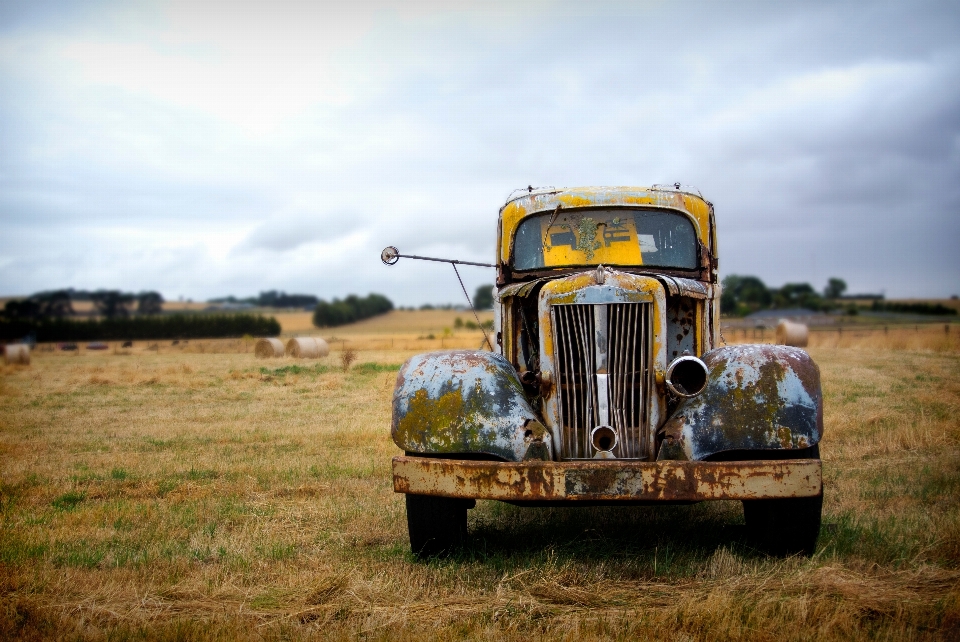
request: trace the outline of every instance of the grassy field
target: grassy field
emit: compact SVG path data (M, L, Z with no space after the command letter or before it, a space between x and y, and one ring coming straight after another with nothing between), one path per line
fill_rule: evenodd
M960 332L921 328L859 338L824 334L809 350L822 368L825 393L825 523L814 558L778 560L761 556L744 545L740 504L725 501L686 507L524 509L483 501L470 514L469 546L454 558L421 564L408 553L402 496L393 494L390 473L389 402L397 365L417 349L363 349L360 338L390 340L373 326L343 333L358 340L359 358L348 373L341 370L339 348L322 361L256 360L245 340L79 353L37 352L30 367L4 366L0 378L0 639L456 639L525 640L531 639L803 640L820 639L934 640L960 638ZM427 330L392 329L403 337ZM440 334L453 320L437 321Z
M312 312L283 312L274 315L282 326L282 336L321 336L333 344L345 342L359 349L399 349L422 350L455 347L468 347L476 349L484 339L479 330L458 329L456 322L459 318L464 325L469 321L476 323L472 312L451 310L394 310L389 313L343 327L318 329L312 325ZM479 312L481 322L493 321L492 311Z

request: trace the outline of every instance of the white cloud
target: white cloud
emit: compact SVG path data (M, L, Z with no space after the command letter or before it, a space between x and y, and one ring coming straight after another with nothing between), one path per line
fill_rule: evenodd
M716 202L722 230L723 270L758 274L771 283L842 276L854 287L910 295L947 294L960 277L960 263L946 241L960 235L956 217L960 163L960 47L955 40L958 12L949 4L920 7L809 4L729 6L650 3L403 4L232 3L228 5L188 2L147 6L105 5L68 20L32 19L0 33L0 247L0 290L19 293L68 285L149 288L196 298L279 289L336 297L351 292L382 291L404 304L457 299L459 287L449 267L409 264L386 270L378 260L380 248L393 243L403 251L485 261L493 255L497 210L511 189L527 185L691 183ZM39 253L21 250L50 235L59 240ZM465 274L470 288L493 277L479 269ZM934 264L943 280L924 279Z

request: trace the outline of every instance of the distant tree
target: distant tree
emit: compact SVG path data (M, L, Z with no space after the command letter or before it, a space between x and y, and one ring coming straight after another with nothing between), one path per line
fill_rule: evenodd
M264 307L275 307L276 300L280 297L280 293L274 289L270 291L266 291L260 292L257 304Z
M134 301L134 295L129 293L124 293L117 290L106 291L102 290L91 294L91 299L95 307L100 314L106 318L110 319L118 317L125 317L129 315L129 310L128 306Z
M37 319L40 315L40 306L38 302L31 298L19 300L11 300L6 303L4 309L3 316L8 319L13 320L20 320Z
M796 307L814 310L821 310L824 306L821 297L811 285L807 283L787 283L778 290L775 291L774 298L774 308L792 308Z
M74 314L70 292L66 290L59 290L34 294L31 298L39 304L40 310L40 316L46 318L63 318Z
M744 315L762 308L769 307L773 298L771 292L759 278L754 276L728 275L722 281L721 312L725 314Z
M314 306L320 301L315 295L299 294L288 294L282 291L273 290L269 291L261 292L256 304L265 307L290 308L296 307L300 308Z
M320 299L314 310L313 322L316 327L331 327L343 325L358 321L388 312L394 307L391 301L382 295L372 293L362 298L355 295L349 295L343 300L335 299L329 303Z
M42 292L33 295L25 299L8 301L3 312L3 316L9 319L32 319L61 318L74 315L69 292L65 290Z
M827 285L824 290L824 298L829 299L839 299L847 289L847 285L844 280L835 277L829 279Z
M173 314L79 320L63 318L38 321L0 322L0 340L8 341L20 338L29 333L35 334L38 341L94 341L148 339L171 339L258 336L276 336L282 330L276 319L255 315L199 314Z
M259 305L259 299L256 297L238 298L232 295L227 295L229 296L208 299L207 302L217 304L227 303L232 304L242 304Z
M939 303L935 304L925 303L905 303L889 302L885 303L875 300L872 305L872 310L879 312L887 312L930 315L949 315L953 316L958 314L957 310L943 305Z
M71 301L90 301L92 292L85 290L78 290L71 287L64 290L70 297Z
M160 293L153 291L139 293L137 297L138 306L137 313L141 315L153 315L161 313L164 300Z
M478 286L473 299L473 303L476 309L481 310L487 310L493 308L493 297L492 293L493 287L492 283Z

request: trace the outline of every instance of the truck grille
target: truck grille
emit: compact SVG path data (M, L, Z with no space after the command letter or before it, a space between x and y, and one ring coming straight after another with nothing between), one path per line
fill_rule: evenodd
M650 375L649 362L652 343L651 316L652 305L648 303L615 303L595 305L575 304L554 305L551 310L553 326L559 413L562 430L561 459L591 459L596 453L590 441L591 429L605 423L613 427L618 433L618 444L612 452L617 458L636 459L647 457L649 440L646 406Z

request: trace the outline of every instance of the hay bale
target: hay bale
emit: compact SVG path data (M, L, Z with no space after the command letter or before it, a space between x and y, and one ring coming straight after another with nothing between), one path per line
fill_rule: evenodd
M26 344L10 344L5 347L4 353L5 357L5 362L8 364L13 364L30 365L30 347Z
M286 347L286 355L298 358L319 358L326 357L329 353L329 347L326 341L321 338L305 337L298 337L288 340Z
M280 357L284 356L284 345L282 341L277 338L262 338L257 341L255 345L255 355L259 358L265 358Z
M776 340L777 344L797 347L807 347L809 339L809 330L807 325L800 323L795 323L781 318L776 328Z

